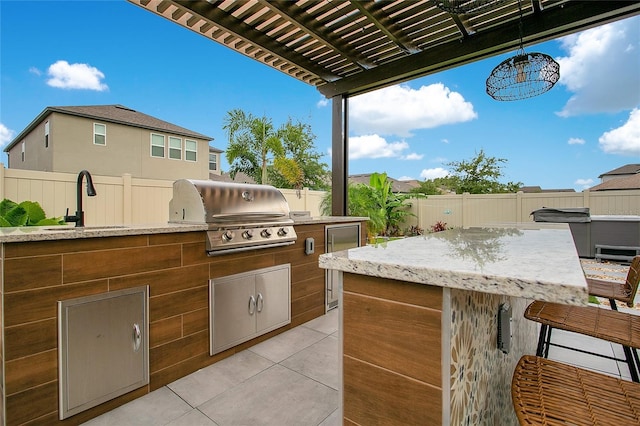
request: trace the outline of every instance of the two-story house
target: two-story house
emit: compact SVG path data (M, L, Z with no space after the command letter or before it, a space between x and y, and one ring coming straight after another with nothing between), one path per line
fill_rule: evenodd
M46 107L6 148L9 168L72 173L85 169L96 175L120 176L126 173L138 178L175 180L183 178L208 179L210 173L219 174L221 150L208 146L212 138L120 105Z

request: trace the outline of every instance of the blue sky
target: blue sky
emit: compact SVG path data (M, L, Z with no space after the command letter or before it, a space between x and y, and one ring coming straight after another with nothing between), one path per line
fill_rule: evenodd
M513 102L496 102L485 93L485 80L493 68L513 52L350 99L350 173L387 172L390 177L420 179L446 175L449 162L472 159L481 149L491 157L506 159L502 180L550 188L574 188L577 192L599 183L598 175L629 163L640 163L640 17L636 17L524 49L528 52L542 52L553 56L561 65L561 80L551 91L535 98ZM331 105L316 89L246 57L123 0L81 1L0 0L0 144L4 147L48 106L66 106L120 104L214 138L212 145L225 151L228 142L221 125L227 111L238 108L253 114L269 116L277 126L290 118L311 124L318 152L325 154L324 161L331 165ZM228 164L223 160L221 169L228 170ZM0 161L7 163L4 152Z

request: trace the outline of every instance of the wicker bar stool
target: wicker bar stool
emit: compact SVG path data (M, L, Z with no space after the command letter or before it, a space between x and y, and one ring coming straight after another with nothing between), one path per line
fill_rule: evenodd
M633 307L634 300L640 284L640 256L635 256L632 260L625 282L621 283L603 280L587 278L588 291L590 295L609 299L610 304L612 309L617 310L616 301L626 303L628 307Z
M640 365L636 348L640 347L640 316L623 312L591 306L575 306L539 301L533 301L524 312L524 317L541 324L536 355L547 358L551 345L627 363L633 381L639 382L638 368ZM625 360L581 349L568 347L558 343L551 343L551 332L553 328L569 331L605 340L622 345L625 355Z
M512 399L516 415L521 425L590 425L611 426L634 425L640 424L640 384L605 375L536 356L525 355L520 360L515 369L512 380Z

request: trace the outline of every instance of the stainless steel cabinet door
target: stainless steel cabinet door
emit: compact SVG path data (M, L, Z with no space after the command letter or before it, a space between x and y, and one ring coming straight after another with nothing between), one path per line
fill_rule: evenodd
M214 338L214 348L216 352L224 348L228 348L243 341L246 337L255 334L255 313L256 309L255 292L255 278L251 276L230 277L214 280L214 301L212 314L214 318L213 326Z
M290 269L286 266L275 270L256 275L256 305L257 316L256 318L258 331L269 331L286 324L290 321Z
M149 383L148 344L148 311L147 306L148 288L145 286L136 288L78 298L59 302L59 352L60 420L73 415Z
M290 323L291 319L290 310L290 264L276 266L250 271L230 276L218 278L210 281L210 329L213 333L210 337L210 354L213 355L272 330Z

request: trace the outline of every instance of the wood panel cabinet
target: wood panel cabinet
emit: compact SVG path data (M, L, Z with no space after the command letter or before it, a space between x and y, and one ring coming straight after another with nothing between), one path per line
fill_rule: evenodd
M211 308L210 313L210 330L212 330L210 354L215 354L263 334L290 323L291 319L290 303L291 301L290 264L254 270L244 273L214 279L210 281Z

